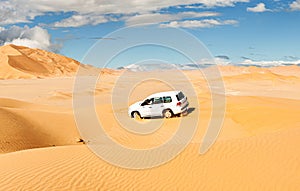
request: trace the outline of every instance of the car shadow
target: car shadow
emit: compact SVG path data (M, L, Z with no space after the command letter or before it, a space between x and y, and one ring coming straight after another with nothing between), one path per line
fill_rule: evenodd
M196 108L192 107L190 108L188 108L187 113L187 114L183 116L187 116L194 111L195 111ZM157 116L153 117L146 117L143 119L163 119L163 117ZM173 117L177 117L179 116L175 116Z
M192 107L190 109L189 107L187 113L189 114L193 112L193 110L194 112L196 108Z

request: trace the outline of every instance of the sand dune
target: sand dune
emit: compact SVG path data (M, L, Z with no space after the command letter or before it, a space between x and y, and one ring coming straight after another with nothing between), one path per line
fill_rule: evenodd
M74 75L79 63L67 58L43 51L9 45L0 48L0 78L6 80L0 80L0 190L299 190L300 170L299 158L300 136L300 89L299 66L293 66L269 68L220 66L221 76L215 76L214 81L223 80L225 89L218 87L210 87L202 73L198 71L175 72L171 71L153 72L141 72L115 71L107 69L99 70L86 65L82 76L76 78L89 79L89 71L93 71L93 75L100 73L100 78L95 88L80 86L77 97L84 99L90 96L95 100L95 112L106 133L116 142L126 147L138 149L154 148L163 144L175 134L182 119L193 121L199 119L196 133L186 149L175 158L163 165L149 169L134 170L117 167L106 162L95 155L80 140L90 143L83 134L79 134L75 121L73 110L73 90L75 79ZM188 115L183 118L161 119L147 119L137 122L128 118L127 113L128 105L152 93L172 89L172 84L186 92L192 109ZM226 96L226 111L223 126L215 144L203 155L198 154L212 114L212 98L211 89L217 90L213 94L220 97ZM143 124L151 124L151 120L161 124L160 128L147 135L139 135L124 129L124 123L132 124L132 128L139 128ZM97 144L110 146L100 133ZM168 84L158 80L162 77L172 83ZM84 127L88 130L92 125L88 120ZM154 159L141 157L141 161L148 161ZM192 122L185 124L185 128L191 128ZM162 152L159 157L164 158L167 152ZM136 79L148 79L137 83ZM86 109L83 102L80 109ZM188 88L189 81L193 90ZM176 146L182 144L179 140ZM219 119L223 116L214 116ZM183 79L182 74L188 78Z
M299 172L300 168L298 162L300 156L298 151L299 143L299 128L287 131L280 131L272 134L222 142L217 143L211 151L204 155L198 155L199 144L190 144L188 148L175 159L168 163L160 167L147 170L129 170L120 168L110 165L98 158L93 154L84 146L73 146L39 149L24 151L8 154L1 156L0 161L2 172L0 175L1 180L0 187L6 190L14 190L18 189L31 190L42 190L45 188L52 190L177 190L280 190L299 190Z
M275 83L273 87L266 91L266 87L270 87L269 80L274 79L274 74L264 73L258 75L266 75L256 79L249 79L247 74L237 76L233 76L229 79L225 78L226 93L226 113L223 127L215 145L204 155L199 155L199 150L211 113L211 99L208 87L205 87L205 80L193 71L185 73L190 76L198 92L198 97L189 97L192 106L197 98L200 103L200 116L193 112L185 118L200 118L197 132L189 146L176 158L162 166L146 170L132 170L124 169L110 165L96 156L85 146L57 146L59 145L82 144L75 141L80 137L77 132L72 112L70 94L73 80L69 78L61 78L59 82L66 87L58 91L41 89L30 95L40 96L39 104L31 103L29 93L26 102L9 98L0 99L1 125L1 152L13 152L0 155L0 164L2 170L0 188L6 190L24 189L29 190L41 190L45 189L62 190L175 190L299 190L300 167L298 162L299 152L300 121L298 116L300 112L299 91L299 83L297 79L282 75L279 80L283 83ZM113 112L111 105L111 92L118 75L109 74L103 78L109 83L99 82L94 93L96 97L98 115L107 133L116 141L125 146L133 148L151 148L160 145L173 135L180 118L169 119L156 133L146 136L139 136L125 131L114 117L114 112L126 113L126 108L119 108ZM150 80L138 85L133 91L130 98L131 102L136 101L141 95L168 88L159 82ZM28 87L41 87L45 84L57 83L58 81L49 79L36 82L28 81ZM22 86L19 80L6 83L6 88ZM291 99L276 92L281 87L285 87ZM92 90L82 88L82 96L94 94ZM264 90L263 97L261 92L252 89L259 89ZM128 82L119 86L125 89ZM174 81L180 84L185 82L180 80ZM232 94L233 88L239 94ZM13 97L12 91L7 97ZM29 148L48 147L37 149ZM56 105L61 102L67 103Z
M44 105L40 105L9 99L0 99L0 127L1 125L0 134L0 152L9 152L27 149L52 146L63 145L77 144L77 139L80 138L76 129L74 119L69 109Z
M13 45L8 45L0 47L0 79L9 79L32 78L37 78L61 76L70 76L75 74L78 68L79 62L63 56L48 52L43 50L35 49Z
M79 64L83 69L82 71L88 74L92 73L100 73L102 70L104 74L105 73L113 74L114 72L109 69L105 69L101 70L96 68L89 65L80 64L79 62L70 58L57 54L38 49L33 49L25 47L10 44L0 47L0 79L29 79L44 78L55 77L74 76L77 72Z

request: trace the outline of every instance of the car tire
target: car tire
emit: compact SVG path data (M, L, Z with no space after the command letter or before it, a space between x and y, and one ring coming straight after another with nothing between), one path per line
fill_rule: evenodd
M132 117L137 120L140 120L141 118L140 113L138 111L134 111L132 114Z
M167 109L163 111L163 117L165 118L169 118L173 117L173 112L169 109Z

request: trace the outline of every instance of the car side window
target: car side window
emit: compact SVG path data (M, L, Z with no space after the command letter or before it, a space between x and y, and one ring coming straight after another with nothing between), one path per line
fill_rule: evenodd
M154 104L158 104L163 103L163 98L161 97L155 97L153 103Z
M167 96L163 97L164 104L165 103L171 103L172 102L172 98L170 96Z

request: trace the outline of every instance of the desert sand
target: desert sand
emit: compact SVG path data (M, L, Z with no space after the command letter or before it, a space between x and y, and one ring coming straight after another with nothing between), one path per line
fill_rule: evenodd
M182 88L188 97L192 110L184 119L198 120L196 132L188 146L172 160L154 168L136 170L123 168L112 165L98 157L88 148L89 140L86 140L77 127L73 111L73 89L76 77L75 76L79 63L71 59L44 51L9 45L0 48L0 100L0 190L300 190L300 116L300 66L289 66L269 68L222 66L218 67L222 75L218 80L223 80L225 91L216 92L226 98L224 119L221 131L215 143L205 154L198 154L208 126L212 110L212 96L210 87L201 71L184 71L180 74L184 74L195 89L195 95L187 89L186 81L176 76L173 71L154 72L130 72L122 70L116 71L106 69L101 71L89 66L84 66L87 72L100 73L99 80L95 88L85 87L80 88L80 96L94 96L96 113L105 132L117 143L133 149L148 149L161 145L174 135L182 118L162 119L147 119L137 122L127 116L127 106L132 103L154 92L172 90L172 86L157 80L161 76L169 76L177 88ZM148 135L140 135L129 132L122 127L120 120L139 125L154 120L162 124L159 129ZM131 89L128 101L124 103L118 102L127 91ZM137 79L148 78L148 80L136 84L132 90L130 85ZM115 92L117 101L111 101ZM115 115L119 113L120 119L116 119ZM147 157L140 160L153 160ZM99 144L106 144L99 139ZM118 81L121 77L127 80ZM85 78L87 76L80 76L76 78ZM156 80L152 76L157 76Z

